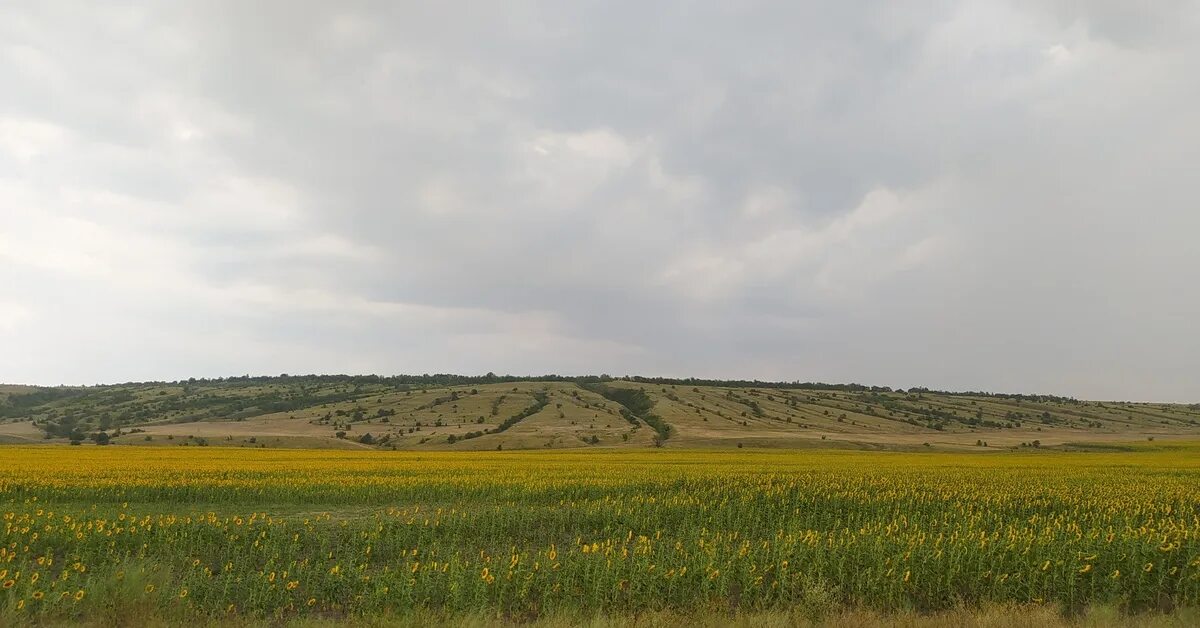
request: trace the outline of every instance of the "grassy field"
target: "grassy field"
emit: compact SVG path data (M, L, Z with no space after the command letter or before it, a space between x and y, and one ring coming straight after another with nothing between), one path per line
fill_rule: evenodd
M734 448L739 447L892 449L978 451L1030 447L1083 448L1099 449L1134 441L1200 439L1200 405L1087 401L1047 396L959 394L846 386L663 382L591 379L518 381L432 376L425 378L330 377L279 377L68 388L0 387L0 444L93 442L101 435L111 443L126 445L338 448L343 449L459 450L609 448Z
M433 625L457 616L483 621L577 622L590 617L675 625L683 616L764 624L847 617L918 617L950 626L955 613L1012 617L1068 616L1106 607L1112 613L1169 612L1173 618L1193 618L1200 603L1200 445L1153 443L1109 453L1010 452L987 455L812 450L436 452L257 450L228 448L0 447L0 616L17 623L81 619L114 624L159 619L307 621L400 619Z

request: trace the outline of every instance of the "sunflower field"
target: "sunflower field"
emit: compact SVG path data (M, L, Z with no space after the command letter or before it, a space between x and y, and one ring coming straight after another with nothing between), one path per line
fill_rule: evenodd
M9 617L76 618L128 607L174 617L370 617L423 609L529 617L561 611L628 613L664 609L770 610L801 607L928 611L990 603L1053 604L1072 609L1102 602L1132 611L1200 606L1200 448L1185 445L1107 454L1051 452L969 454L820 451L409 452L100 447L0 447L0 612Z

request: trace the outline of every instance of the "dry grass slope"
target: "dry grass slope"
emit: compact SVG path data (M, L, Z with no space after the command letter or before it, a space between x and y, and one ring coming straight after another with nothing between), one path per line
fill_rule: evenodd
M616 380L606 384L607 390L629 390L644 396L648 408L627 408L618 397L567 381L523 381L469 385L401 385L352 379L277 378L257 380L162 384L135 384L78 389L0 387L0 443L91 441L102 431L115 443L130 445L211 445L293 448L472 450L653 447L657 429L667 425L667 438L659 444L672 448L829 448L989 451L1008 448L1046 447L1099 449L1136 441L1200 438L1200 405L1079 401L1061 398L946 394L921 391L908 392L671 385ZM548 403L529 416L518 416L541 395Z

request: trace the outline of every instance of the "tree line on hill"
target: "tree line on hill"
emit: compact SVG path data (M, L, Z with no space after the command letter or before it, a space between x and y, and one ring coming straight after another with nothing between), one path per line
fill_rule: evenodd
M904 389L885 386L871 386L855 383L826 383L822 382L745 380L737 379L648 377L633 375L614 377L607 374L593 375L500 375L490 372L484 375L436 374L360 375L330 374L259 376L246 375L214 378L189 378L185 380L133 382L82 387L37 387L26 393L11 394L0 406L0 416L13 416L10 411L80 394L89 389L120 387L146 387L168 385L189 386L250 386L266 384L314 384L382 385L403 390L408 387L475 385L526 382L560 382L591 384L619 381L657 385L710 386L733 388L794 389L849 392L904 393ZM1051 395L938 390L915 386L906 392L955 396L976 396L1042 402L1079 403L1075 398Z

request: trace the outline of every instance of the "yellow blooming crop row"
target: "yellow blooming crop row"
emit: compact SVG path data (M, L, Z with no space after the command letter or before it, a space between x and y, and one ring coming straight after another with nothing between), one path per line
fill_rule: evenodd
M1104 454L904 454L849 452L392 453L257 450L45 447L0 450L0 610L34 616L75 616L104 605L146 604L182 614L284 616L321 612L384 613L420 607L534 613L560 609L621 610L735 605L749 609L791 608L818 593L847 604L886 609L938 609L961 603L1000 602L1117 603L1133 609L1171 603L1178 606L1200 605L1200 454L1196 448Z

